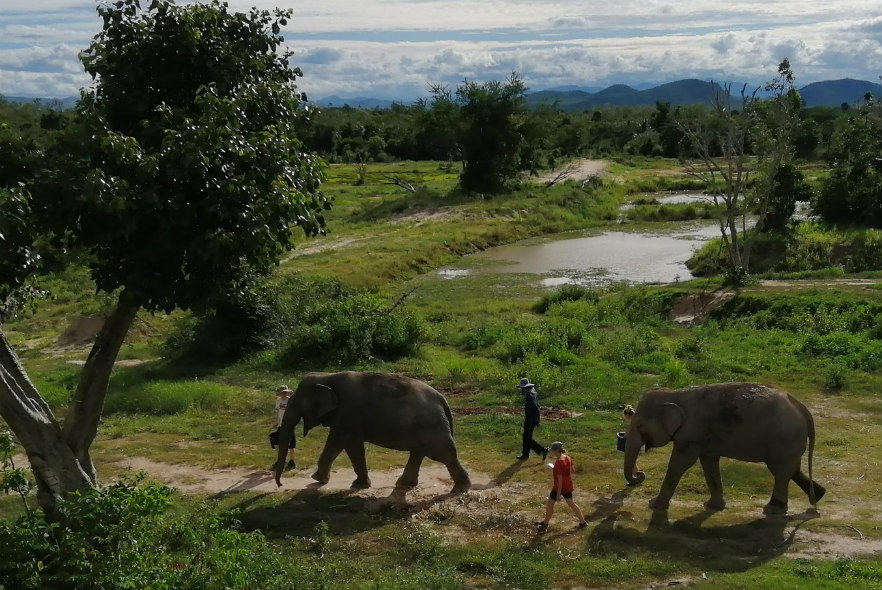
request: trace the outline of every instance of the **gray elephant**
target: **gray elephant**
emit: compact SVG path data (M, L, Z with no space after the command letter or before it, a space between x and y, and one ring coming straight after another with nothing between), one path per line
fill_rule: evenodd
M765 514L782 514L787 512L789 481L793 480L808 496L813 506L824 496L826 489L812 479L812 462L815 439L814 421L808 409L797 399L783 391L758 383L724 383L689 387L676 390L654 389L646 392L640 400L628 431L623 469L625 478L631 486L639 484L646 478L643 472L633 473L640 448L662 447L673 440L674 445L665 477L658 495L650 501L650 508L665 511L683 473L700 460L711 498L704 504L708 509L720 510L725 507L719 465L720 456L751 462L765 463L775 478L770 502L764 507ZM808 439L808 477L800 469L802 456L806 449Z
M289 441L296 444L293 438L296 425L302 420L304 436L313 428L320 424L330 429L325 446L319 457L317 469L312 478L322 483L327 483L333 462L342 451L346 451L356 474L352 488L367 488L371 485L365 460L365 442L391 449L409 451L410 455L402 475L396 483L401 486L416 486L422 461L426 457L444 464L454 482L453 493L462 493L470 488L470 477L459 461L453 435L452 415L446 400L440 393L422 381L392 374L347 371L338 373L310 373L303 378L287 405L279 434L278 460L275 466L275 481L279 485Z

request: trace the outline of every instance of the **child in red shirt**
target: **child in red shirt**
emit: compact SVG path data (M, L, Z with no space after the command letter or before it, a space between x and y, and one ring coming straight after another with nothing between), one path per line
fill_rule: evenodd
M582 528L587 525L582 510L572 499L574 488L572 477L573 469L573 462L571 457L567 455L562 442L558 441L551 444L548 455L554 460L552 475L553 479L553 486L548 500L546 500L544 520L536 523L538 532L542 533L546 531L550 520L553 514L556 502L562 497L578 519L578 527Z

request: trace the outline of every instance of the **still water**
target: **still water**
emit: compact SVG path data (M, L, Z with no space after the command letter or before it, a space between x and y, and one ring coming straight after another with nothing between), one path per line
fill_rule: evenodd
M553 286L567 283L594 285L610 282L651 283L669 283L693 278L684 263L703 243L719 235L719 227L716 222L670 224L671 230L657 233L643 232L608 231L592 235L576 234L566 238L541 241L532 241L493 248L468 257L462 266L445 268L437 271L441 277L453 279L471 274L491 272L514 273L532 273L541 276L542 285Z

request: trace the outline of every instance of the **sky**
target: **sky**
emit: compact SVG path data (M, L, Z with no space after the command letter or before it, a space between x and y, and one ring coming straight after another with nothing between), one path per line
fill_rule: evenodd
M464 80L503 79L516 70L532 90L571 85L598 88L620 83L642 88L684 78L756 84L772 78L781 59L789 58L799 86L822 80L853 78L878 82L882 71L882 7L877 0L732 0L723 3L704 0L617 0L612 3L586 0L279 0L230 0L231 8L244 11L253 6L291 8L295 14L285 30L286 44L295 53L292 62L305 72L298 86L313 100L331 95L410 99L427 95L431 84L454 85ZM101 27L94 0L0 0L0 95L62 98L74 96L91 82L76 58Z

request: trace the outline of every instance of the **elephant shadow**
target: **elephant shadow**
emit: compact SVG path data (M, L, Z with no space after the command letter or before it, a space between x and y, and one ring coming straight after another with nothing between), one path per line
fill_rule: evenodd
M654 511L645 531L639 530L630 514L617 509L591 515L601 520L586 540L586 552L594 554L627 554L635 551L647 553L700 567L708 571L727 572L742 572L758 566L785 553L792 544L799 529L808 521L818 517L818 513L811 510L796 514L767 516L746 522L732 524L705 526L706 521L717 512L705 509L687 517L672 522L667 511Z
M271 539L278 539L290 536L306 537L312 534L316 525L322 521L327 522L331 534L346 536L374 529L399 520L409 520L411 516L447 501L461 496L457 494L447 493L425 498L411 499L407 497L412 488L404 487L394 487L388 496L382 497L359 495L356 490L322 491L322 484L312 484L295 492L279 504L263 505L262 500L272 495L268 493L256 494L244 499L233 507L239 511L239 519L246 530L258 530Z

